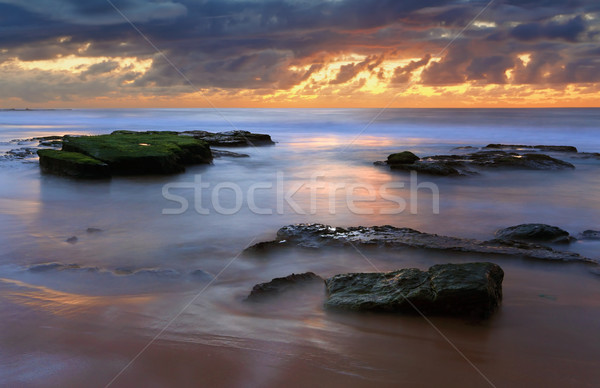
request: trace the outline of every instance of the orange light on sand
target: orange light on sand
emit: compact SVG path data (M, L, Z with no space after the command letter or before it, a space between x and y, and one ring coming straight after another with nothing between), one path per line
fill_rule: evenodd
M21 281L10 279L0 278L0 282L8 286L9 289L2 290L2 296L14 303L45 311L54 315L67 316L97 307L109 306L117 304L142 304L154 299L154 297L145 295L129 296L92 296L58 291L47 287L29 284Z

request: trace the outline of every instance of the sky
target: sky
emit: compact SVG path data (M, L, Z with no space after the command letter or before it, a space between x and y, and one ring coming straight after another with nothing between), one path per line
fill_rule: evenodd
M600 107L600 0L513 0L481 1L457 0L177 0L0 0L0 108L275 107Z

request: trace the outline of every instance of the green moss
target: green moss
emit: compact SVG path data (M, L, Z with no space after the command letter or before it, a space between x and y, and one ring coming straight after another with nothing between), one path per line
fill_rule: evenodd
M45 157L74 163L92 165L105 165L103 162L83 154L75 152L71 152L49 149L42 149L37 151L38 155L43 158Z
M175 132L160 132L156 131L148 132L116 131L109 135L72 137L66 135L63 141L63 151L79 152L109 164L112 172L127 174L159 174L181 172L186 164L207 163L212 162L212 154L207 143L189 136L180 136Z
M76 178L94 179L109 178L110 174L109 166L101 161L80 153L63 151L49 149L37 150L40 160L40 166L43 172L48 173Z
M69 148L80 148L81 152L107 162L122 157L126 157L133 156L137 157L150 156L168 156L181 151L187 147L203 146L202 142L191 137L174 135L169 133L165 134L155 133L122 133L96 136L65 137L65 145Z

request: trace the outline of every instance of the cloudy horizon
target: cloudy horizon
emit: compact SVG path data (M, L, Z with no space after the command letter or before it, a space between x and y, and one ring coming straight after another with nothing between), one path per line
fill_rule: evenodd
M370 0L289 1L194 0L112 0L94 0L83 3L72 0L30 1L0 0L0 107L82 107L308 107L414 107L584 107L597 106L600 83L600 4L596 1L511 0L485 1L449 0L416 1Z

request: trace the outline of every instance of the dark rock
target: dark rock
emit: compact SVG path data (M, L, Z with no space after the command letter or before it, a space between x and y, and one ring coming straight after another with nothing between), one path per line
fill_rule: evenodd
M529 153L521 154L514 152L508 152L500 150L487 150L461 155L437 155L424 157L420 160L410 164L390 164L389 161L385 163L393 170L415 171L419 173L442 176L458 176L473 175L477 174L473 167L486 168L504 168L538 170L556 170L570 168L575 168L572 164L549 156L544 154L534 153ZM377 161L375 165L380 165L385 164Z
M511 168L537 170L553 170L569 168L575 168L572 164L549 156L544 154L528 153L523 154L509 153L502 151L481 151L471 154L465 155L467 161L479 167L494 168Z
M311 272L300 274L294 274L281 278L276 278L267 283L262 283L255 285L246 300L252 302L262 301L268 298L273 298L293 289L297 289L312 284L323 283L323 279L317 275Z
M228 151L211 149L212 151L213 157L217 158L224 157L244 158L250 156L247 154L245 154Z
M39 144L40 146L53 147L61 147L62 145L62 140L56 140L52 141L40 141Z
M408 228L399 228L387 225L383 226L339 228L321 224L298 224L282 227L277 233L277 239L272 241L259 243L248 248L245 253L263 255L268 252L292 247L301 248L319 249L325 247L381 247L390 248L411 247L415 248L499 255L556 261L577 261L591 263L598 262L573 252L559 251L542 245L531 243L498 239L487 241L460 238L424 233Z
M469 263L465 264L453 264L435 265L427 271L416 269L406 269L385 273L356 273L337 275L325 281L328 298L325 304L326 309L358 311L377 311L399 313L413 313L467 316L482 318L489 317L499 305L502 298L502 284L504 272L498 265L491 263Z
M91 234L92 233L98 233L103 231L102 229L90 227L86 229L86 232Z
M483 148L500 149L509 149L513 150L524 149L533 149L534 147L530 145L520 145L500 144L489 144Z
M130 275L134 273L135 272L135 268L131 267L119 267L114 269L113 273L117 275Z
M392 154L388 156L387 160L387 164L389 165L406 164L411 164L421 159L410 151L402 151L404 152L396 153Z
M459 150L472 150L479 149L478 147L468 146L462 146L458 147L452 148L452 151Z
M22 147L24 148L14 149L6 152L7 156L17 159L22 159L36 154L37 150L36 148L26 147Z
M547 243L569 243L574 240L567 231L557 227L544 224L520 224L522 225L513 226L499 230L494 234L498 239L530 242Z
M92 179L100 179L110 177L110 170L107 164L95 159L80 153L46 149L38 151L40 167L42 172L71 177L75 178Z
M584 240L600 240L600 231L588 230L585 231L578 235L578 238Z
M64 241L71 244L74 244L78 242L78 238L75 236L73 236L69 238Z
M600 153L585 152L581 152L574 156L574 157L578 159L593 159L600 160Z
M274 144L269 134L264 134L252 133L248 131L235 130L233 131L214 133L206 131L187 131L183 132L184 135L191 136L197 139L203 140L212 146L226 146L230 147L253 146L271 145Z
M52 136L35 137L30 140L47 141L55 141L62 140L63 138L63 136L55 135L50 135Z
M133 272L133 275L140 276L146 276L160 278L177 278L181 276L180 272L174 269L165 268L144 268Z
M506 167L536 170L554 170L570 168L571 169L575 168L572 164L549 156L544 154L527 153L522 155L513 155L504 157L496 158L493 163L484 165L487 167Z
M541 151L552 152L559 152L576 153L578 152L577 148L573 146L555 146L541 145L537 145L533 147Z

